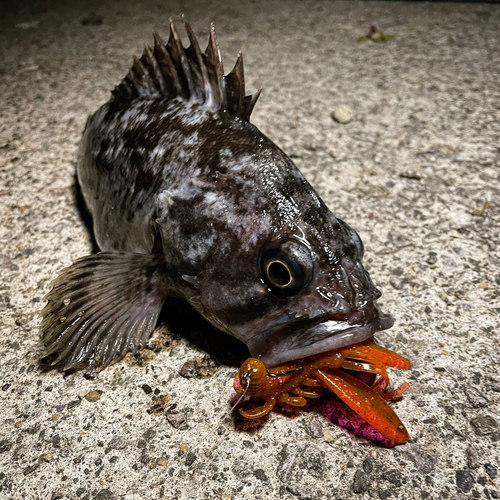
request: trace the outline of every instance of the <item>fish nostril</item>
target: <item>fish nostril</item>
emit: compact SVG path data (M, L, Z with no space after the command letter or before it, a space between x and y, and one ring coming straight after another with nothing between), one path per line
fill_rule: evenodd
M365 323L365 313L361 311L357 311L353 313L348 317L347 321L350 325L361 324Z

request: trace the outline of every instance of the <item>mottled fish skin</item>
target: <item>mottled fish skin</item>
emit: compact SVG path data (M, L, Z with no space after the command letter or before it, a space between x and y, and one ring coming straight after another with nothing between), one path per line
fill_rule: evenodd
M377 331L392 327L393 320L380 312L375 302L380 295L362 264L363 246L357 233L333 215L288 156L248 121L249 113L243 113L243 96L229 101L236 85L244 88L242 61L224 81L216 78L223 66L206 64L207 73L197 70L204 78L204 89L168 98L154 91L162 84L150 68L156 86L145 97L134 79L139 96L125 99L120 94L101 107L87 122L80 146L77 173L83 196L93 219L95 237L100 249L108 255L144 254L154 256L156 273L144 273L145 286L157 294L157 305L169 294L183 297L212 324L246 343L252 355L261 359L270 366L365 340ZM124 355L126 344L121 340L119 356L113 352L118 341L103 327L100 340L94 342L94 354L78 355L74 347L69 366L83 361L97 366L106 364ZM52 352L60 352L66 340L63 334L55 332L56 303L61 304L63 294L51 291L41 338ZM276 287L273 279L281 280L286 271L285 281L297 277L297 288ZM182 64L175 41L175 26L167 48ZM195 41L190 34L192 46L184 51L189 58L201 60L192 48ZM76 294L70 284L71 274L65 270L68 279L63 292ZM80 273L80 283L90 286L93 280ZM216 46L213 30L207 54ZM80 347L84 344L73 329L71 334ZM100 344L107 345L106 356L99 351ZM231 87L227 104L224 84ZM140 345L129 340L131 351ZM193 77L191 87L202 84ZM271 268L279 274L270 278Z

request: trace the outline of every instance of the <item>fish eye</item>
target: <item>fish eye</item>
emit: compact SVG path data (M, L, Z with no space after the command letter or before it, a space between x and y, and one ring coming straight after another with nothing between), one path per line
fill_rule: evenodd
M359 235L354 229L350 228L352 238L358 250L360 255L360 259L362 259L364 255L364 245Z
M310 282L312 275L314 263L309 248L305 245L297 241L290 240L290 241L281 242L277 247L275 242L271 247L264 250L261 257L261 270L264 281L269 285L272 290L289 295L297 293L305 287Z
M364 245L359 235L356 231L343 221L342 220L337 218L337 219L339 223L344 229L351 238L352 241L356 247L359 253L359 258L362 259L364 255Z

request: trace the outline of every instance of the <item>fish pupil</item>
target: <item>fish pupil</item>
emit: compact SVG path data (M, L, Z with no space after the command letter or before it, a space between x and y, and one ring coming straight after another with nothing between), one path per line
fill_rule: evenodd
M268 264L267 273L270 280L275 286L284 287L290 285L293 279L290 271L288 267L284 262L280 261L274 261Z

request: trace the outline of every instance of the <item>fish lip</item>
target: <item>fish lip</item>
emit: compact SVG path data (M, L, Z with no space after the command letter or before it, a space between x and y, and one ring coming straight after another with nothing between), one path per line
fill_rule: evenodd
M249 339L248 345L251 355L263 361L266 366L270 367L332 350L338 349L367 340L379 331L391 328L395 322L390 315L381 313L377 308L377 317L370 322L363 324L351 324L348 318L339 319L334 316L324 317L312 324L294 329L294 323L288 324L280 328L271 328Z

